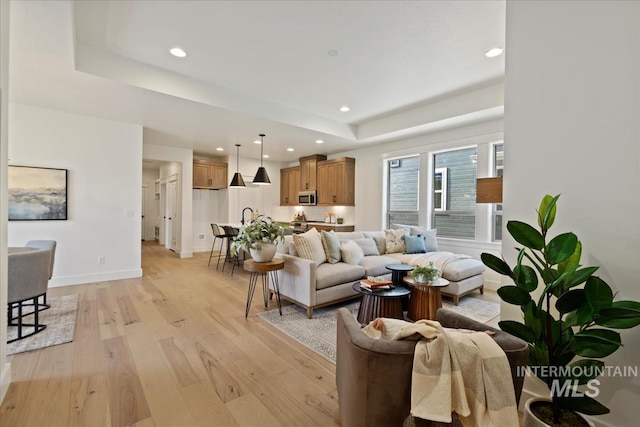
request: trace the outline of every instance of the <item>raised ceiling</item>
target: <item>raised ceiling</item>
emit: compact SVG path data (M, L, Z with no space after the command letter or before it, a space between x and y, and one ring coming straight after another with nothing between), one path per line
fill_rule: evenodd
M341 152L366 144L384 142L437 129L494 118L502 115L504 56L488 59L483 53L492 47L504 45L505 2L501 1L97 1L68 2L11 2L10 99L14 101L143 125L145 142L191 148L198 154L219 155L218 146L233 155L236 143L243 144L242 156L259 157L259 147L253 144L259 133L265 133L265 151L274 161L291 161L308 154ZM168 53L176 45L187 51L187 58L176 58ZM345 104L352 109L345 114L338 109Z

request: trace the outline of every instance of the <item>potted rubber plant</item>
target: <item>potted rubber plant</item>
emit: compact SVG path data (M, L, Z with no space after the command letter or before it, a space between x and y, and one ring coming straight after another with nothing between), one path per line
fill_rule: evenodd
M280 224L274 221L271 217L260 215L248 225L241 227L238 234L231 244L231 255L235 257L239 250L243 250L250 253L255 262L267 262L272 260L276 252L276 245L278 240L284 241L284 233L289 227Z
M607 414L610 410L594 399L599 382L595 379L603 373L605 364L601 359L610 355L622 345L620 334L613 329L627 329L640 325L640 303L635 301L615 301L611 287L601 278L595 275L599 267L580 265L582 245L575 233L568 232L549 237L549 230L554 223L559 195L554 197L546 195L539 206L537 227L518 221L508 221L507 230L519 245L517 260L513 267L494 255L483 253L481 258L485 265L500 274L511 278L513 285L503 286L497 290L500 298L507 303L519 306L522 313L522 321L508 320L498 322L501 329L526 341L529 345L529 370L549 386L550 398L545 401L528 401L525 407L530 409L531 413L525 412L524 426L572 426L589 425L578 413L589 415ZM566 424L561 424L561 418L577 416ZM578 385L586 385L586 392L577 390Z

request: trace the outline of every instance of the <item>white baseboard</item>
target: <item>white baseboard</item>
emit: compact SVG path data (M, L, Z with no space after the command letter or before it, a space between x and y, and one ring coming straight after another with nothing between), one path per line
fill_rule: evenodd
M83 275L55 277L50 280L49 285L50 287L54 287L92 283L108 281L142 277L142 268L128 270L116 271L101 273L96 273Z

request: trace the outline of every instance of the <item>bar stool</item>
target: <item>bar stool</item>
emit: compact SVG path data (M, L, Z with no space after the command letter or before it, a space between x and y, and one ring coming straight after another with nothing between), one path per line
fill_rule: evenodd
M223 225L223 229L226 230L224 234L227 240L227 244L225 257L222 270L224 272L225 263L230 261L233 263L232 267L232 271L231 275L233 276L234 271L236 265L239 265L239 254L234 255L236 256L231 256L230 247L231 243L235 238L238 235L239 231L237 228L231 226Z
M222 253L222 250L225 244L225 239L228 239L229 236L224 233L217 224L211 224L211 226L214 237L209 259L208 266L210 266L211 260L213 256L213 252L214 252L217 239L221 239L221 244L220 249L218 254L218 258L216 266L218 270L220 258Z

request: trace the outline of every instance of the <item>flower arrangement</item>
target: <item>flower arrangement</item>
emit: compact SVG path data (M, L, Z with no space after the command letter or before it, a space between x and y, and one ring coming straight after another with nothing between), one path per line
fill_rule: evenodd
M274 244L279 240L284 241L284 231L291 228L282 225L274 221L271 217L261 215L248 225L241 228L238 234L235 238L230 247L232 256L235 256L239 250L243 250L247 252L251 249L261 250L263 243L270 243Z
M428 266L417 266L412 270L411 274L414 279L419 282L432 282L436 280L440 277L441 273L437 268L436 269L431 261Z

